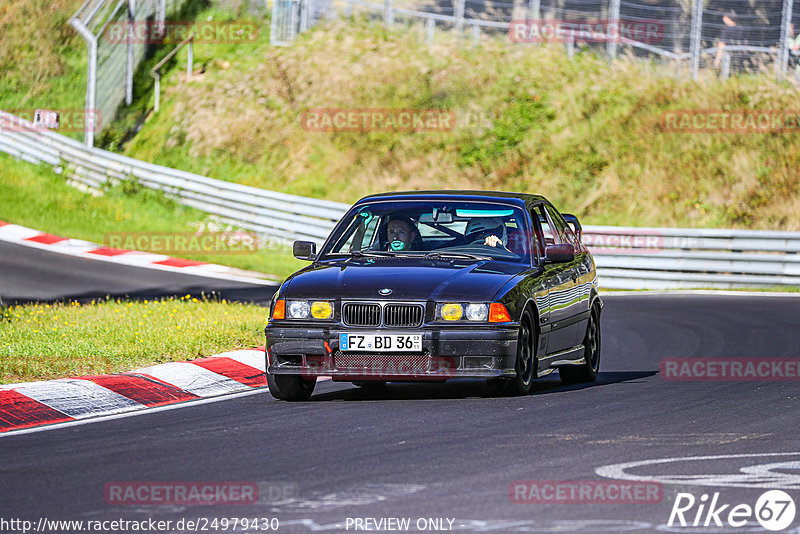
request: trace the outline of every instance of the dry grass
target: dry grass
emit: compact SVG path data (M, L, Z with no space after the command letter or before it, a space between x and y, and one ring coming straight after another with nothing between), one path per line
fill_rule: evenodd
M198 45L194 56L204 71L188 81L176 72L166 84L163 110L149 121L127 150L133 156L229 180L281 191L350 202L367 193L398 189L459 188L522 190L545 194L564 209L577 212L587 223L800 229L799 201L800 138L796 132L739 134L727 133L692 134L663 132L661 114L670 109L793 109L797 96L795 88L764 75L737 78L723 83L706 74L699 83L672 77L672 69L623 59L610 66L591 52L580 53L570 62L559 47L513 46L501 39L484 40L478 48L441 33L433 47L425 46L418 29L390 31L363 21L338 21L311 31L290 48L270 48L265 27L257 45L221 48ZM451 131L426 133L358 132L321 133L303 130L300 113L315 108L444 108L455 111L458 126Z
M0 106L5 108L26 107L53 105L54 100L61 106L62 91L56 90L73 83L73 78L82 74L76 65L77 58L73 51L83 52L83 42L77 33L68 23L69 18L82 4L84 0L25 0L0 3ZM66 104L80 107L84 106L82 100Z

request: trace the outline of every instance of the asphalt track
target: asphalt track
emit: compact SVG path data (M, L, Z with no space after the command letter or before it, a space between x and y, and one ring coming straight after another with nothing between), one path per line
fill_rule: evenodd
M519 398L489 398L482 381L467 381L422 385L392 384L383 392L367 392L345 383L321 382L309 403L276 402L265 392L211 403L0 438L0 519L171 520L206 518L278 518L281 532L357 532L346 518L410 518L413 533L420 518L454 518L453 530L464 532L734 532L765 531L753 520L743 528L666 528L675 497L685 491L697 498L718 492L721 503L754 505L767 486L785 489L800 505L799 382L670 382L658 374L663 358L800 357L800 298L727 295L606 295L602 323L603 347L600 378L594 385L564 387L554 375L541 379L531 396ZM522 504L511 502L508 489L514 481L602 481L596 470L613 464L671 458L675 461L626 470L673 481L663 485L663 500L652 504L588 503ZM129 482L232 481L257 483L261 489L258 504L197 506L129 505L108 504L103 496L106 483ZM728 457L680 462L681 458L715 455ZM749 474L747 469L773 472L772 478ZM797 532L800 514L784 532ZM270 493L270 488L282 488L284 500ZM692 521L696 507L685 515Z
M86 301L107 296L143 299L190 294L196 296L213 293L221 298L238 301L250 301L262 304L268 303L278 286L267 286L180 273L135 267L65 255L13 243L0 242L0 298L7 304L37 301L41 302L64 301Z

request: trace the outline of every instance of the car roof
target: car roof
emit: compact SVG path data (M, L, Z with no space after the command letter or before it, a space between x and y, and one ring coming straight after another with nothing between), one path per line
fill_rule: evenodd
M379 200L434 200L438 199L459 200L475 200L482 201L501 200L522 206L528 203L532 203L542 201L550 203L544 196L524 193L497 191L465 190L430 190L428 191L409 191L391 192L369 195L362 198L355 204L360 204L365 202Z

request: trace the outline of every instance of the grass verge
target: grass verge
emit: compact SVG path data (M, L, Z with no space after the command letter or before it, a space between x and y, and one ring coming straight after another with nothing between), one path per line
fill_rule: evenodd
M8 222L67 237L87 240L102 244L109 244L111 234L135 234L149 232L184 234L221 225L216 219L201 211L181 205L161 193L129 183L110 188L100 197L77 190L66 183L64 176L55 173L46 165L37 166L16 160L5 154L0 154L0 165L4 170L0 175L0 218ZM197 254L192 250L171 252L169 255L230 266L284 277L306 264L294 258L289 247L260 242L260 248L254 252L231 254Z
M263 344L263 328L266 311L260 306L183 297L179 298L135 302L122 300L109 300L80 305L76 303L12 306L0 309L0 383L11 383L71 376L93 375L126 371L156 363L182 361L237 349L249 349Z

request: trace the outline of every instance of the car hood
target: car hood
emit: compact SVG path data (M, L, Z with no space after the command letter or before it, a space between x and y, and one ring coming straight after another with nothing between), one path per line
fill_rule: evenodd
M486 301L492 298L498 290L514 276L525 270L528 266L497 261L457 262L408 258L391 258L351 259L315 264L295 274L289 281L285 290L285 298L353 299L434 300L479 300ZM391 289L391 295L382 295L378 292L382 289Z

